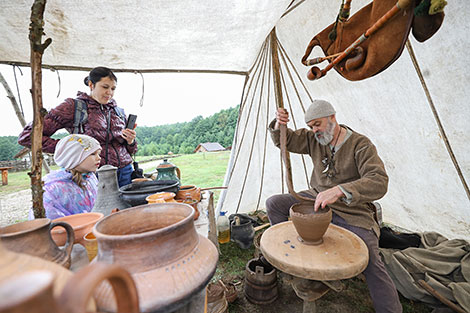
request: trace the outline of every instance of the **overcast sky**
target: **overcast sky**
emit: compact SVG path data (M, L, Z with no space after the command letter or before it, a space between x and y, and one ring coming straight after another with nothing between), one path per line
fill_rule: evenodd
M182 73L160 74L144 74L144 100L142 108L140 104L142 95L142 79L140 74L124 73L116 73L118 80L117 87L114 97L119 106L123 107L127 113L137 114L137 124L143 126L151 126L176 123L189 121L199 115L207 117L223 109L236 106L240 101L245 77L240 75L218 74L190 74ZM59 71L60 79L60 92L59 96L59 81L57 73L47 70L43 70L43 105L48 110L63 102L64 98L75 97L78 90L89 93L89 88L84 85L83 80L88 72ZM0 85L0 106L2 110L0 121L0 136L12 135L16 136L21 132L22 128L4 88ZM32 100L29 90L31 86L31 77L30 68L21 68L23 75L16 69L16 75L26 122L32 121ZM17 89L12 66L0 65L0 71L5 78L18 101Z

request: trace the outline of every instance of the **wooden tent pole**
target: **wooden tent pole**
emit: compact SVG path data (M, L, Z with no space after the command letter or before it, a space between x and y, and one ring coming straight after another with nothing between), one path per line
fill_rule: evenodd
M21 125L23 128L26 126L26 122L24 117L20 109L15 97L12 92L7 82L1 72L0 73L0 82L4 87L6 91L7 95L7 96L10 100ZM48 173L50 172L50 169L46 161L45 163L44 161L43 166L44 170ZM22 152L20 157L21 157L27 153L29 153L30 149L25 147L26 151L20 151Z
M42 72L41 68L43 51L49 46L52 41L49 37L43 44L42 41L44 18L43 20L46 0L35 0L31 9L31 20L29 37L30 41L31 52L30 61L31 65L32 85L31 89L33 106L33 128L31 142L32 159L31 172L30 172L32 193L33 209L35 218L40 218L45 217L45 212L43 204L43 193L41 175L41 169L43 161L42 152L43 119L46 111L43 107L42 100Z
M292 171L289 153L286 146L287 136L287 125L280 125L280 146L282 158L284 161L286 169L286 180L288 188L289 193L298 200L302 202L313 202L316 200L297 194L294 190L292 179ZM272 57L272 62L274 81L274 85L276 98L277 108L284 108L281 80L280 68L280 64L279 60L277 38L274 27L270 34L270 41Z

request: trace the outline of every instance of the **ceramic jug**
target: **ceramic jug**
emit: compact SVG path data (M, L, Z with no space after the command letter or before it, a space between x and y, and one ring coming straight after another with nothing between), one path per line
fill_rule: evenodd
M110 214L112 210L116 208L120 210L125 209L131 207L128 203L122 200L120 196L117 178L117 168L113 166L109 165L105 165L97 170L99 183L98 184L97 196L92 212L98 212L103 214L106 216Z
M157 176L156 180L176 180L179 182L178 186L180 185L180 181L181 177L180 169L168 161L168 159L164 159L162 163L161 164L157 166Z
M0 228L0 237L4 246L9 250L20 253L24 253L42 258L59 264L69 269L71 260L70 258L74 241L74 232L72 227L68 224L64 222L51 222L51 220L46 218L41 218L15 224ZM63 250L56 245L51 236L51 230L57 226L61 226L65 228L67 235L67 239Z
M112 287L116 298L118 313L139 313L139 305L137 291L133 280L129 273L119 266L100 263L94 263L82 269L70 278L63 289L58 296L53 292L54 288L54 276L53 272L45 271L31 271L13 276L6 280L0 282L0 313L21 313L25 312L48 313L83 313L91 311L96 312L94 306L91 306L89 301L92 297L94 289L103 281L108 281Z

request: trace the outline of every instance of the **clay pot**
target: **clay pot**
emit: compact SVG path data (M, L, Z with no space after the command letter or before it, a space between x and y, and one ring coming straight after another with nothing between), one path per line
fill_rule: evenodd
M172 192L177 193L178 191L179 181L175 180L162 180L158 181L154 181L134 183L128 185L122 186L119 190L121 198L132 206L147 204L146 197L150 195L154 194L158 192Z
M116 265L111 265L99 263L95 263L84 268L69 279L59 296L54 297L53 293L54 285L54 273L46 271L32 271L13 276L6 280L0 283L0 313L20 313L27 312L48 313L83 313L96 310L90 301L94 290L102 281L109 280L115 294L118 308L118 313L135 313L139 312L137 292L132 278L128 272Z
M190 198L197 201L198 203L201 199L201 189L193 185L183 185L185 186L181 186L175 197L176 200L184 200L188 198Z
M0 237L5 247L10 250L15 252L24 253L42 258L59 264L69 269L71 260L70 258L74 240L74 232L71 226L64 222L51 222L51 220L46 218L42 218L15 224L0 228ZM60 249L52 239L51 235L51 231L56 226L64 226L67 236L64 250Z
M187 204L193 207L195 211L194 220L197 220L199 218L200 214L200 213L197 206L198 202L198 201L188 198L184 200L176 200L176 202L181 203Z
M83 238L85 249L86 249L89 261L90 261L96 257L98 249L98 246L96 238L93 232L88 232Z
M127 269L131 274L136 284L140 302L140 311L145 312L172 312L190 302L192 296L203 290L215 272L218 256L216 247L206 238L197 233L194 224L194 210L190 205L175 203L159 203L139 206L124 210L105 217L96 224L93 231L98 241L98 254L95 261L111 264L117 264ZM104 288L94 295L98 300L98 308L103 311L114 311L114 300L109 294L109 288Z
M40 270L39 271L45 270L54 274L54 295L58 295L64 287L67 281L73 274L71 271L53 262L45 260L41 258L21 253L17 253L9 250L4 246L3 239L0 239L0 282L4 281L27 272ZM4 298L0 296L0 300Z
M53 220L53 222L65 222L69 224L73 229L75 236L74 243L79 243L84 245L84 241L83 238L87 233L91 231L96 222L104 216L103 213L95 212L90 212L88 213L83 213L71 215L59 218ZM58 246L63 246L66 241L66 233L64 228L58 227L52 230L51 234L53 239Z
M169 192L158 192L160 193L153 194L146 197L146 201L150 204L156 203L175 202L177 201L174 199L175 195L175 193Z
M315 212L313 203L307 202L309 203L298 203L293 205L290 209L290 216L296 230L300 237L299 239L302 243L312 245L318 245L324 243L322 238L328 228L332 218L332 212L328 207L324 209L320 208Z
M59 309L53 295L53 273L45 271L32 271L27 273L23 273L17 276L14 276L0 284L0 308L0 313L21 313L34 311L36 313L59 313Z

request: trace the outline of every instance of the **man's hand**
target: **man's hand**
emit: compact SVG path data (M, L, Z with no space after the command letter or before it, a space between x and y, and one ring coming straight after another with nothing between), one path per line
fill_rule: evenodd
M279 129L279 126L282 125L287 125L287 124L289 121L289 115L287 111L283 108L278 108L276 112L276 123L274 129Z
M344 194L338 186L336 186L319 193L316 197L316 199L314 207L314 211L318 211L319 207L325 208L325 206L331 204L335 202L340 198L345 196Z

